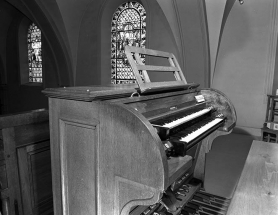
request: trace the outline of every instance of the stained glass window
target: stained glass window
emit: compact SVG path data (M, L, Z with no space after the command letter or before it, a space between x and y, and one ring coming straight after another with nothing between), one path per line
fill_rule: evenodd
M28 49L28 54L29 72L29 82L37 82L42 83L42 50L41 35L41 31L34 23L29 26L28 31L27 37Z
M145 47L146 39L146 12L144 8L140 3L132 1L124 3L118 7L114 14L112 19L111 30L111 83L116 84L136 83L135 77L125 55L124 48L127 45L139 47ZM145 61L145 56L142 55L141 57L143 64Z

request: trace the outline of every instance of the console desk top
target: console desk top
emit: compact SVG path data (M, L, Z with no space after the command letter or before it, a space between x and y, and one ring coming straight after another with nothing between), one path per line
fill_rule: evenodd
M228 211L227 215L272 215L278 215L278 143L273 143L258 141L253 141L252 145L249 152L242 174L240 178Z

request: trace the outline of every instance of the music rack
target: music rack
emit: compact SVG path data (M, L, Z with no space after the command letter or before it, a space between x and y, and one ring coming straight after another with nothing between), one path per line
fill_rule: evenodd
M142 94L146 94L151 92L166 91L166 90L189 89L195 88L199 86L199 84L191 83L187 83L182 71L176 58L174 54L172 53L155 50L137 47L131 46L125 46L125 50L126 56L129 62L135 76L137 83L139 87L139 92ZM151 56L159 58L164 58L168 59L170 66L165 66L145 65L142 61L140 55ZM176 80L174 81L151 82L148 72L154 72L173 73Z

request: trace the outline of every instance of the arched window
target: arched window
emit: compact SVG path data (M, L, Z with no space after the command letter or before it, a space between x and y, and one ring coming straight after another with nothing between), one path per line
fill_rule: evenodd
M146 12L144 8L140 3L132 1L133 2L126 2L119 6L113 15L111 27L111 62L112 66L111 71L111 83L116 84L120 84L135 83L136 81L131 68L125 55L124 51L124 47L127 45L141 47L145 47L146 37ZM141 56L143 64L145 61L145 56Z
M28 51L28 57L29 77L29 82L33 83L34 82L42 83L42 51L41 34L41 30L33 23L29 26L28 31L27 37Z

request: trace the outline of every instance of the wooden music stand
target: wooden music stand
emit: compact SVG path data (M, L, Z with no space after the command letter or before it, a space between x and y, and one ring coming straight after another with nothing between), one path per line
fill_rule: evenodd
M130 46L125 46L125 52L128 60L131 66L137 81L139 88L140 93L147 93L157 91L161 91L171 89L185 89L197 87L192 85L193 84L188 84L178 63L174 55L174 54L166 52L136 47ZM150 80L147 70L150 72L156 71L161 72L172 72L176 80L176 81L152 82ZM171 66L164 66L144 65L139 54L149 56L153 56L163 58L167 58ZM143 82L139 71L142 71L142 75L145 82Z

